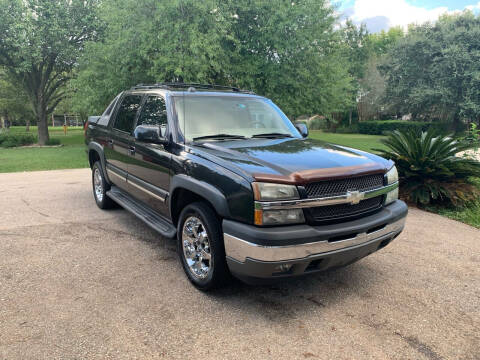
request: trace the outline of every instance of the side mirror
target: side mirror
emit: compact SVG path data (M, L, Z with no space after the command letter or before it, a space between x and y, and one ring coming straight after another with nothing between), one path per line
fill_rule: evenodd
M309 137L308 136L309 133L307 125L303 123L298 122L294 124L296 125L295 126L298 131L299 131L303 138Z
M98 121L101 117L102 116L88 116L88 122L91 123L97 123Z
M165 136L166 128L162 126L152 125L140 125L135 128L134 132L134 136L135 140L149 143L162 144L167 142Z

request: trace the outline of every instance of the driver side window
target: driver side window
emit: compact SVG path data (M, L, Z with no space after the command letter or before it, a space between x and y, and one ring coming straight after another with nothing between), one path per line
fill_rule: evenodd
M126 95L122 101L115 119L114 128L123 132L130 133L132 132L136 115L140 106L141 101L142 97L138 95Z
M165 101L162 97L158 96L148 96L144 104L139 117L137 125L145 125L160 126L162 129L167 127L167 113Z

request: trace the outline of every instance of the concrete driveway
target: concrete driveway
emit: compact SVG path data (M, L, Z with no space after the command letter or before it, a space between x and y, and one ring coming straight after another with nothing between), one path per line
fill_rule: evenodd
M253 287L235 283L220 292L205 294L197 291L186 280L175 252L173 241L163 239L125 210L100 211L96 206L91 193L90 169L0 174L0 359L112 359L116 358L301 359L480 359L480 230L433 214L411 209L404 233L386 248L346 268L274 286Z

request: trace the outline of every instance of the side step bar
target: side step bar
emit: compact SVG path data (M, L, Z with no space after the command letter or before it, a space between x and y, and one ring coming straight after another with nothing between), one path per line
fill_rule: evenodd
M111 189L105 194L120 205L125 209L133 214L146 223L150 227L158 232L163 236L169 238L174 238L176 235L176 229L172 223L166 218L141 203L119 188L112 185Z

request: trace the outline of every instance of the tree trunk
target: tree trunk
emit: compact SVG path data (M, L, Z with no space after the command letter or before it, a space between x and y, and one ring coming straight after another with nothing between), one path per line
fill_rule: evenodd
M461 120L458 111L456 111L453 117L452 129L456 134L460 129L460 124Z
M357 105L358 121L358 122L362 122L364 119L364 110L365 106L363 97L358 101Z
M352 109L350 109L349 114L349 124L351 127L352 123Z
M34 94L32 101L34 106L34 110L36 118L38 135L38 145L45 145L49 140L48 126L47 115L48 117L47 110L47 103L45 100L44 95L39 88Z
M49 140L48 126L46 108L46 104L42 101L40 101L37 107L37 112L36 117L37 115L38 137L38 143L41 145L45 145Z
M29 132L30 130L30 120L28 119L26 119L26 132Z

